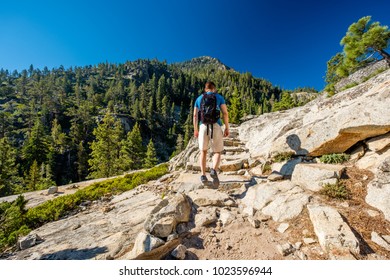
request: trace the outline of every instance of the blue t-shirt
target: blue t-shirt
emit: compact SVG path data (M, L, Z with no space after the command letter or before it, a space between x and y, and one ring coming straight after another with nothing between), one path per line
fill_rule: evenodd
M226 104L223 96L217 93L216 94L216 103L217 101L216 108L217 110L221 111L220 107L221 105ZM203 94L196 99L194 107L199 109L200 111L202 96L203 98ZM222 122L221 119L218 119L217 123L221 126L222 126ZM207 94L211 94L213 92L207 92ZM199 123L200 124L201 124L200 120Z

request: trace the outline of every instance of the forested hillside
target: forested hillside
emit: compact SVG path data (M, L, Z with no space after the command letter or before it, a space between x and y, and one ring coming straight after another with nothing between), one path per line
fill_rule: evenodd
M207 80L212 80L217 84L218 90L227 100L231 122L236 123L246 115L258 114L300 105L289 91L282 95L282 90L263 79L255 78L249 73L241 74L222 64L219 60L208 57L200 57L184 63L169 64L155 60L139 60L121 64L103 63L93 66L47 69L35 69L32 64L28 70L10 72L4 69L0 69L0 196L46 188L54 184L61 184L80 181L85 179L116 175L124 171L152 166L158 162L167 161L169 157L183 149L192 135L192 109L195 98L202 92L204 84Z

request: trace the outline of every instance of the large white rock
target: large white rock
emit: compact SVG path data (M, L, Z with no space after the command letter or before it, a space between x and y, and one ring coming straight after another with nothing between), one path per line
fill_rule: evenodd
M338 253L347 254L350 252L358 254L360 253L359 242L349 226L343 219L337 210L329 206L314 204L316 205L306 205L309 211L309 215L314 228L315 233L323 250L329 253L333 253L338 252Z
M48 259L63 260L68 259L75 260L112 258L128 249L129 244L133 243L138 234L142 230L146 218L151 211L162 199L151 192L147 191L139 193L137 188L119 195L115 196L110 203L111 211L107 212L103 211L104 203L95 203L86 211L44 225L34 230L31 234L36 234L41 237L44 241L33 247L20 251L15 252L9 259L32 259L34 254L40 259Z
M307 189L314 191L320 191L324 184L328 183L333 184L337 182L341 175L345 167L341 165L321 164L306 164L302 163L296 165L291 180L293 183Z
M198 228L217 222L218 218L217 219L216 207L199 207L195 216L195 227Z
M301 188L297 187L289 181L283 181L279 182L270 182L263 184L259 184L249 188L244 198L242 198L240 206L244 212L250 216L253 215L254 210L260 211L266 215L272 216L273 220L281 222L295 217L299 215L304 207L309 201L309 195L304 192Z
M188 222L190 217L191 211L191 206L186 196L186 195L179 193L171 199L166 199L160 202L151 212L145 222L144 228L148 232L158 237L164 238L170 235L175 229L177 224L183 222Z
M274 221L282 222L296 217L302 212L303 208L309 201L309 194L304 193L302 189L298 187L294 187L294 188L285 192L278 194L275 199L262 209L262 213L266 215L270 215Z
M376 152L380 152L389 147L390 145L390 133L386 133L386 134L376 137L375 137L371 139L366 142L367 145L369 150Z
M375 177L367 186L367 191L366 202L372 206L380 210L384 213L385 218L390 221L390 157L388 157L381 162L376 170Z
M372 232L371 235L371 240L375 243L387 250L390 251L390 244L387 240L377 233L376 232Z
M230 200L229 196L225 193L219 192L218 190L210 189L199 189L188 193L188 195L191 199L194 204L198 206L217 206L222 207L220 206L225 206L225 202L229 201Z
M341 92L330 98L323 95L300 108L294 108L288 111L265 114L243 123L239 128L239 136L242 141L246 141L246 147L250 149L252 157L262 156L266 158L274 154L293 151L297 154L307 154L315 156L326 154L344 152L353 145L362 140L384 134L390 131L390 106L386 103L390 98L390 70L388 70L353 88Z
M148 252L156 248L157 248L165 243L164 241L156 237L151 235L147 232L141 231L135 240L133 249L132 250L126 257L126 259L133 259L137 257L139 255L143 253Z

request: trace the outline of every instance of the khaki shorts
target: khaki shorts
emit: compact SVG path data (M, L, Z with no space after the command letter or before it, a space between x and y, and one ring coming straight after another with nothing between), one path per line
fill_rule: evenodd
M200 124L198 141L200 150L204 151L208 149L209 144L209 142L212 149L212 151L218 153L223 151L224 149L223 140L223 136L222 127L217 123L216 123L212 125L209 125L208 134L207 133L207 125L203 124ZM213 126L213 137L211 140L211 126Z

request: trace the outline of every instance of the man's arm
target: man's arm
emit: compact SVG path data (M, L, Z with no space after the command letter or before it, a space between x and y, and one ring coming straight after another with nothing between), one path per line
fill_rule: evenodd
M229 135L229 119L228 112L226 104L222 104L220 107L223 115L223 119L225 126L224 137L230 136Z
M194 107L193 119L194 135L197 138L199 134L198 125L198 113L199 109L196 107Z

